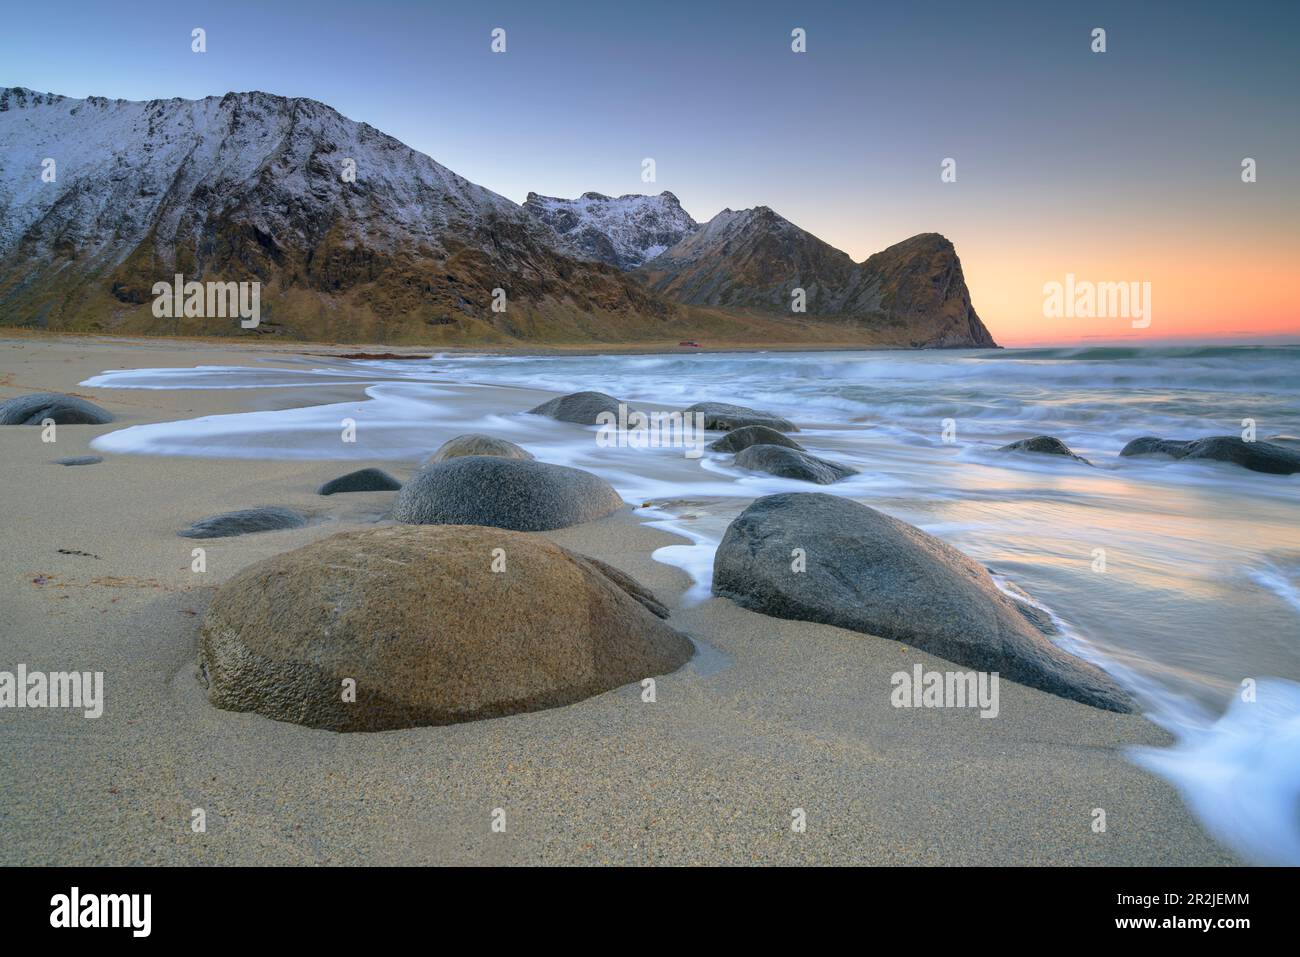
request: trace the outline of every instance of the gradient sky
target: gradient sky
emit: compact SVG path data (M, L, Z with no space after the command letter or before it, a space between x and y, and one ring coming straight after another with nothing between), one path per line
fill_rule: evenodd
M921 231L942 231L958 248L977 311L1002 344L1217 337L1300 340L1300 312L1292 285L1300 255L1300 2L985 3L965 2L521 3L344 2L69 3L8 5L0 38L0 82L77 97L192 98L250 89L315 98L397 137L479 184L522 202L529 190L551 195L672 191L701 222L723 209L766 205L858 259ZM1087 280L1151 282L1153 322L1135 331L1128 319L1048 319L1043 316L1043 285L1070 273ZM1258 162L1258 183L1242 184L1239 164L1248 155ZM490 30L507 29L507 54L490 53ZM807 29L808 53L790 52L792 28ZM190 52L190 30L207 30L208 53ZM1090 52L1092 28L1107 29L1107 53ZM641 158L656 159L657 182L641 183ZM957 182L939 182L944 157L957 160Z

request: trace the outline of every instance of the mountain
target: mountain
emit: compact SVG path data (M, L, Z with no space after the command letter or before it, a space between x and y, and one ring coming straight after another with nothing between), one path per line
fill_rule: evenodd
M909 346L931 348L999 348L975 311L953 243L938 233L923 233L905 240L871 256L860 265L842 306L844 315L880 318L875 321L904 332Z
M932 234L906 241L859 264L767 209L725 211L701 228L672 195L608 197L592 192L570 201L530 194L524 207L475 184L395 139L313 100L247 92L195 100L76 99L14 87L0 89L0 325L68 331L195 335L264 335L345 342L451 344L673 342L686 337L730 344L818 343L840 345L992 345L974 312L952 244ZM230 318L155 317L155 285L179 274L188 282L260 282L261 324L249 331ZM789 311L790 288L808 289L808 312Z
M792 288L800 287L807 291L809 312L816 312L815 306L828 304L828 298L852 281L856 266L849 256L789 222L765 206L739 211L723 210L700 229L646 264L639 274L653 289L677 300L700 305L747 308L790 313Z
M826 319L873 334L878 342L918 347L996 347L995 343L973 308L960 263L952 243L937 233L920 234L870 257L861 264L764 206L738 211L726 210L633 273L654 291L681 303L795 318L794 292L802 288L806 317Z
M661 328L675 308L611 267L572 259L556 249L553 234L516 204L469 181L366 124L351 121L318 101L250 92L197 100L78 100L16 88L0 90L0 322L41 327L200 334L231 331L229 321L154 319L151 286L180 272L189 280L261 281L263 322L258 332L357 341L468 338L481 340L631 338L676 334ZM493 288L506 289L506 311L492 311ZM55 182L42 181L42 159L55 159ZM342 175L348 160L355 162L355 182Z
M675 195L666 191L656 196L633 194L611 197L595 192L586 192L576 199L562 199L529 192L523 208L556 232L558 247L576 258L603 262L625 270L631 269L658 255L698 229L698 224L684 211Z

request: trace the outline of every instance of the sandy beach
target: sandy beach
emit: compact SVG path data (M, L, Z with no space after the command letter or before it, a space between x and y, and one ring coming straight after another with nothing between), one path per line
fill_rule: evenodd
M892 708L889 676L917 665L943 670L947 663L889 640L747 612L721 597L684 605L688 576L650 555L677 538L643 523L633 506L597 521L541 535L610 564L649 587L701 650L687 666L659 679L653 704L633 684L566 707L456 725L340 735L213 708L196 676L200 624L216 587L250 563L333 534L385 521L393 492L317 496L319 484L362 465L375 465L406 481L417 461L266 461L108 454L94 467L62 467L54 459L89 453L92 438L127 426L227 412L348 401L362 391L349 383L282 390L119 390L78 386L106 369L251 364L259 357L314 354L322 349L25 336L0 340L0 400L35 391L82 395L119 417L112 425L59 425L56 444L42 443L40 428L0 428L0 470L6 495L0 523L0 668L103 670L106 707L98 720L56 710L0 712L0 864L677 864L1192 865L1241 863L1205 833L1171 786L1126 759L1127 747L1170 744L1169 735L1139 715L1112 714L1004 680L998 720L983 720L973 711ZM191 542L175 532L205 515L263 505L288 505L313 514L309 527L206 541L207 572L191 572ZM206 811L206 834L190 830L195 808ZM806 811L806 832L791 831L794 810ZM497 808L505 811L504 834L490 827ZM1091 827L1097 808L1105 809L1106 832Z

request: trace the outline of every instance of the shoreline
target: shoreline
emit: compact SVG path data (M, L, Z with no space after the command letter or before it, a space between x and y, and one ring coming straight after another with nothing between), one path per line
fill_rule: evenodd
M703 653L659 683L658 702L646 705L631 685L564 707L457 725L341 735L214 709L194 677L199 623L214 586L253 561L381 519L392 493L316 497L315 485L362 464L378 464L405 479L414 463L385 460L232 460L109 454L93 468L49 465L58 456L86 453L92 437L135 424L268 407L269 389L144 391L78 388L79 381L122 364L118 343L134 349L130 366L193 366L199 356L170 340L38 335L0 355L0 399L34 390L83 394L122 417L107 426L60 426L57 452L39 442L39 429L0 429L9 518L1 532L0 599L12 614L1 666L104 669L107 707L99 720L66 713L0 713L13 745L0 754L0 863L587 863L1238 864L1203 832L1170 785L1135 766L1123 753L1131 746L1168 746L1171 736L1141 716L1114 715L1004 681L998 721L963 712L893 709L888 700L890 674L915 666L942 670L950 664L890 641L822 625L768 618L716 598L688 604L689 576L650 557L655 549L688 541L651 526L628 507L594 523L538 534L616 566L646 585L672 611L671 625L700 640ZM197 582L177 528L214 512L273 503L312 509L319 520L305 528L207 541L209 571ZM227 343L204 349L201 364L240 364L256 353L305 356L316 344ZM347 383L290 389L274 401L310 406ZM491 833L488 815L500 805L512 816L509 838ZM194 836L187 825L194 806L208 810L209 832ZM791 809L807 810L808 832L790 833ZM1108 832L1091 831L1091 812L1107 809Z
M458 355L470 354L535 356L616 354L623 355L687 355L699 353L722 354L749 352L823 352L870 351L919 353L964 351L999 352L1004 346L913 349L907 347L858 343L806 342L771 343L758 347L738 341L721 340L695 348L680 346L672 340L651 340L643 342L580 343L543 345L526 343L515 345L492 344L474 345L407 345L377 342L337 342L322 340L271 341L243 337L122 335L34 330L0 326L0 344L11 338L17 341L83 341L107 344L124 343L172 345L186 343L237 350L283 352L306 356L315 355L341 357L339 352L392 353L412 358L433 354ZM340 350L316 353L317 349Z
M531 343L466 345L396 344L380 342L339 342L323 340L283 340L279 341L231 336L149 336L40 330L0 325L0 342L60 341L108 344L127 343L167 345L194 344L236 350L286 352L304 356L342 357L341 353L390 353L399 358L415 358L433 355L508 355L531 356L573 355L658 355L723 354L769 352L894 352L920 354L962 352L996 353L1046 349L1239 347L1244 348L1300 348L1300 339L1273 337L1241 338L1147 339L1139 346L1126 339L1078 340L1065 342L1000 344L990 347L917 348L863 343L809 342L764 343L760 348L751 343L723 340L702 343L699 348L682 347L672 340L541 345Z

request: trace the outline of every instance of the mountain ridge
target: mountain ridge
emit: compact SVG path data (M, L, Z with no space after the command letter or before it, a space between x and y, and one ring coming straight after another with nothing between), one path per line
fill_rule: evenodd
M796 314L796 294L800 294L803 314L862 328L887 336L906 333L906 344L918 347L997 347L973 307L954 245L939 233L920 233L856 263L846 254L786 219L766 205L738 211L725 209L695 232L633 272L654 291L686 304L756 311L768 314Z
M625 270L635 268L667 249L700 227L683 208L674 193L665 191L655 196L643 194L625 194L615 197L588 190L572 201L529 192L522 208L556 232L558 245L576 257L598 260Z
M811 318L665 293L646 281L640 270L703 231L672 194L607 196L592 191L573 201L529 194L534 210L479 186L368 124L349 119L319 100L253 91L189 100L77 99L8 86L0 89L0 324L64 330L197 335L238 333L223 319L156 319L148 308L154 284L179 272L190 280L258 280L262 285L263 320L256 333L304 339L387 342L636 342L697 334L735 341L856 341L885 345L929 344L930 335L908 338L903 330ZM567 240L536 207L558 214L580 201L598 208L579 223L595 230ZM54 182L41 178L46 157L56 161ZM907 297L916 316L925 312L925 296ZM498 288L507 296L504 313L491 308ZM351 182L343 176L345 161L355 165Z

